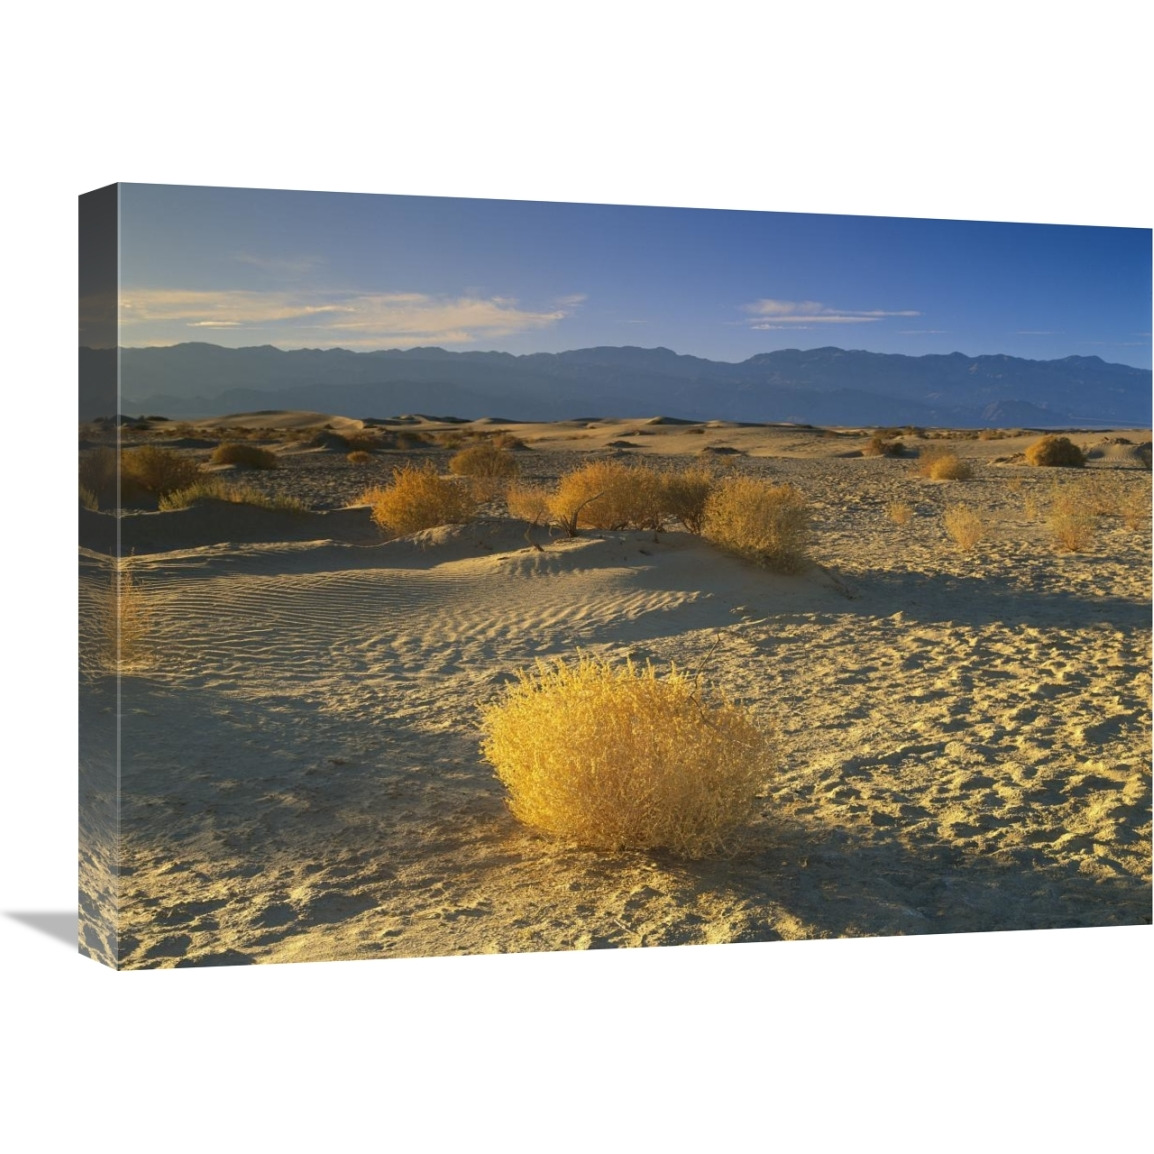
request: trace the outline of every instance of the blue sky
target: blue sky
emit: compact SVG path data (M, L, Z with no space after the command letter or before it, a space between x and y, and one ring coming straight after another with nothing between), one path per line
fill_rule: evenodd
M139 347L199 340L224 345L367 349L437 345L453 350L554 351L600 345L666 346L677 351L731 362L774 349L829 346L897 353L1004 353L1041 360L1080 354L1150 368L1151 231L1135 229L278 191L122 184L120 344Z

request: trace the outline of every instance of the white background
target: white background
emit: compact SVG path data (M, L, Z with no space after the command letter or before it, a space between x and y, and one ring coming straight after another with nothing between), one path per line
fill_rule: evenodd
M0 828L6 1127L19 1149L337 1150L349 1148L550 1150L771 1147L792 1139L797 1149L1114 1149L1143 1130L1148 1110L1151 928L594 953L113 974L9 915L75 908L74 484L76 195L114 180L1150 226L1148 5L1100 2L1075 14L1027 3L809 5L713 3L679 10L664 4L423 4L419 18L383 4L329 3L297 18L287 6L209 2L188 7L119 3L8 12L5 19L4 339L9 358L4 379L6 790Z

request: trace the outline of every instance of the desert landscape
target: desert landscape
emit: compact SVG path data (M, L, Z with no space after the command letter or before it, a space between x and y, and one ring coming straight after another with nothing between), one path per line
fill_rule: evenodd
M104 939L117 884L82 857L81 950L137 968L1144 924L1151 922L1150 430L1068 431L1086 456L1085 468L1036 467L1025 456L1042 431L842 428L646 418L529 423L408 416L372 422L321 413L268 411L194 422L151 418L119 423L122 460L143 447L188 462L182 493L141 492L117 518L98 490L98 455L116 440L110 421L81 430L81 629L82 723L108 733L120 716L119 942ZM747 709L771 733L774 757L752 815L723 851L691 859L662 848L606 850L543 834L516 821L482 748L481 716L534 662L578 656L688 670ZM803 497L809 525L803 559L781 572L719 546L672 515L644 527L563 529L547 515L526 517L526 499L593 461L671 476L688 469L788 486ZM407 467L422 468L474 495L472 519L398 534L381 527L366 496ZM512 463L503 477L477 478L453 463L478 445ZM92 845L113 834L90 828Z

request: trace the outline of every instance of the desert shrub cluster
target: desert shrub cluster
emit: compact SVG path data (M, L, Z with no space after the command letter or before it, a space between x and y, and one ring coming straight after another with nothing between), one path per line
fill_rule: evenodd
M919 454L917 467L920 475L933 480L967 480L973 477L973 467L969 462L962 459L950 449L937 446L921 450Z
M510 515L534 526L544 523L549 519L549 490L544 485L524 483L514 483L509 485L506 494L506 502Z
M697 681L674 669L662 678L652 669L582 658L574 663L539 664L535 675L523 673L502 700L482 711L483 753L506 788L509 808L517 819L532 828L587 846L606 850L664 848L692 859L723 848L755 811L756 799L775 763L772 738L746 710L722 697L707 701Z
M570 535L575 535L579 527L609 530L633 528L656 531L661 528L664 512L664 495L661 477L655 470L641 466L629 466L615 461L598 459L564 475L549 498L549 511L556 524Z
M280 463L275 453L253 444L240 442L226 442L219 445L214 451L210 459L211 463L217 465L233 465L245 468L264 469L278 468Z
M879 432L874 434L862 449L863 456L875 456L900 457L905 449L902 441Z
M92 510L116 508L118 497L117 477L119 459L119 500L126 504L160 498L194 483L201 475L200 467L195 460L161 447L146 445L123 450L120 454L110 446L97 447L81 454L79 464L79 482L81 503Z
M1066 437L1046 435L1026 448L1025 455L1026 463L1032 466L1051 467L1073 467L1080 468L1085 466L1086 458L1082 450Z
M707 499L717 479L713 469L698 465L688 467L667 475L664 479L666 512L680 522L689 531L698 535L703 531Z
M213 501L247 505L270 510L298 513L306 513L310 511L307 505L298 498L287 496L270 496L248 485L232 484L217 476L204 476L189 486L162 496L159 501L160 511L173 511L187 508L201 502Z
M774 571L787 573L800 571L806 563L809 532L808 506L801 491L789 484L775 485L756 478L737 476L723 479L711 491L705 503L703 536L723 548L756 561Z
M467 523L476 515L477 501L467 487L456 480L442 477L430 461L420 466L410 465L394 469L392 482L386 486L369 488L360 499L371 507L372 521L383 529L399 536L442 525Z
M961 551L969 551L985 536L985 525L979 513L964 504L950 505L944 510L943 521L947 533Z
M455 454L448 463L451 473L469 478L475 496L482 501L492 500L503 492L511 480L519 474L520 469L516 458L507 450L499 447L488 440L465 448Z

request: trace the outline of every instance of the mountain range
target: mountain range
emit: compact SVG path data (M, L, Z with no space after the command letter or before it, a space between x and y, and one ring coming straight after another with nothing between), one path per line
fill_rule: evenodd
M120 349L120 409L124 413L190 417L273 409L302 409L379 418L415 412L471 418L499 415L508 420L551 420L586 416L636 416L660 414L678 418L825 424L1060 427L1150 426L1152 372L1088 356L1038 361L1003 355L966 356L962 354L912 356L823 348L762 353L736 364L678 354L666 348L598 347L555 353L450 352L436 347L358 353L342 349L281 350L270 345L235 349L195 342L166 347ZM82 383L114 373L117 349L81 349L82 416L98 416Z

